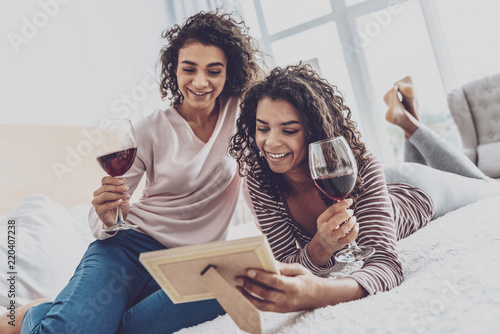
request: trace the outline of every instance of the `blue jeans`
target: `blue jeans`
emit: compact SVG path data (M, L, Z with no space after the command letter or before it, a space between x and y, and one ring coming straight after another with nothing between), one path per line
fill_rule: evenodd
M129 230L120 232L112 238L94 241L89 247L70 281L53 302L43 303L28 310L23 319L21 333L131 333L169 333L213 319L225 312L215 299L174 305L138 260L139 254L143 252L164 249L164 246L149 236Z

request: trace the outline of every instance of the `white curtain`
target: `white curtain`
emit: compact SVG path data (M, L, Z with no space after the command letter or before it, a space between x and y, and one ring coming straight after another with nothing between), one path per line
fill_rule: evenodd
M210 11L218 9L223 12L231 12L236 11L241 13L240 0L171 0L166 3L168 3L171 16L175 23L181 23L188 17L201 11Z

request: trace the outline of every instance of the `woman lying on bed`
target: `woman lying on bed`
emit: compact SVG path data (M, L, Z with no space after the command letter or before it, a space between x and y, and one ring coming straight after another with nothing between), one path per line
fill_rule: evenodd
M232 139L230 153L238 160L241 174L245 175L252 204L262 231L267 236L276 259L282 262L281 276L250 269L245 277L238 278L242 291L255 306L264 311L285 312L315 308L353 300L394 288L403 282L403 274L396 247L396 242L423 227L431 220L465 205L493 195L498 191L488 178L460 152L434 134L419 121L418 106L410 79L406 78L396 84L385 97L390 107L385 118L405 131L405 164L384 171L376 156L365 147L355 123L351 119L351 112L335 88L319 77L309 66L301 65L274 69L266 79L252 88L244 99L237 133ZM335 203L321 195L311 178L308 166L308 144L319 140L343 135L354 152L359 170L359 175L351 198ZM335 264L333 255L353 240L376 249L375 254L366 260L360 269L341 279L326 279L318 276L325 276ZM398 101L397 90L403 95L403 101ZM264 300L251 295L261 296Z

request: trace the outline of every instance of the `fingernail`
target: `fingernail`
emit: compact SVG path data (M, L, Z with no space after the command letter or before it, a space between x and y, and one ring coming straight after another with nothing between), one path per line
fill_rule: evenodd
M350 199L347 199L348 204L351 205L353 203L353 199L349 198Z
M352 216L354 211L351 209L347 209L346 211L350 217L351 216Z
M247 276L249 276L251 278L255 278L256 276L256 272L253 270L248 270L247 272Z

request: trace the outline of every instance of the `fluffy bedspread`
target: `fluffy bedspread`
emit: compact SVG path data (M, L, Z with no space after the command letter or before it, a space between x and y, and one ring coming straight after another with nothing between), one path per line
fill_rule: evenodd
M500 333L500 197L483 200L450 213L432 222L426 227L398 243L405 276L404 282L395 289L356 301L309 311L286 314L262 313L263 333L368 333L373 334L384 333ZM68 208L44 196L32 195L13 211L0 219L0 253L5 255L8 249L6 232L8 219L15 219L17 224L16 303L20 305L39 297L54 298L67 282L92 238L88 230L87 221L88 206L80 205ZM179 334L206 333L242 333L227 314L212 321L182 330ZM6 256L1 256L0 269L4 276L0 282L0 305L3 309L11 302L6 293L9 287L4 275L8 272ZM247 237L257 232L252 222L230 227L229 238ZM339 265L332 274L332 278L343 276L362 265L358 263L351 265Z
M309 311L287 314L261 313L264 333L400 333L500 333L500 196L478 202L450 213L433 221L426 227L398 243L405 276L404 282L395 289L356 301ZM202 333L237 333L241 332L227 314L212 321L177 332L181 334ZM342 276L355 269L359 264L338 266L332 276Z

